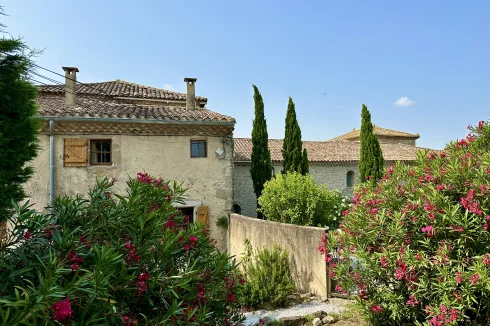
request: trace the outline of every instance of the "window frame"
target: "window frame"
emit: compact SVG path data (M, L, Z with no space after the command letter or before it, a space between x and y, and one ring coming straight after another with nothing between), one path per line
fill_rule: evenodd
M191 139L190 142L190 158L207 158L208 156L207 144L207 140L205 139ZM198 143L204 143L204 156L198 156L200 155L194 156L193 157L193 152L192 147L194 143L200 144ZM198 151L199 153L199 149L198 147Z
M113 156L112 139L90 139L89 142L89 162L92 167L92 165L103 166L112 165L113 161ZM93 155L92 147L92 143L96 143L97 142L109 142L110 148L109 150L110 160L109 162L92 162L93 158L92 153ZM96 153L107 153L107 151L96 151Z
M349 170L346 174L346 187L348 188L352 188L354 185L355 176L355 172L351 170ZM349 186L349 177L351 177L351 183Z

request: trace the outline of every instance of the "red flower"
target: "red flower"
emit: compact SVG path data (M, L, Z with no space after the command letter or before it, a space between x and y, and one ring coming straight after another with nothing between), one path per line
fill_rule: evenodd
M140 296L148 291L148 287L146 283L143 281L138 281L138 291L137 296Z
M79 269L79 265L75 263L71 265L72 272L73 271L77 271Z
M190 236L189 241L193 247L195 247L198 239L195 235L191 235L193 236Z
M24 238L28 240L32 237L31 233L27 230L24 234Z
M259 320L259 324L265 324L264 320L261 318Z
M185 244L184 246L184 250L187 252L190 251L191 247L189 244Z
M69 319L72 318L72 312L70 300L69 298L64 299L66 300L56 302L56 303L51 306L51 309L54 310L54 315L51 319L58 321L64 321Z
M229 292L228 295L228 299L231 303L235 302L235 295L231 292Z
M414 296L415 295L410 295L409 299L406 303L406 305L413 306L413 307L419 304L421 302L417 300L416 300Z
M383 311L382 307L380 305L376 305L372 304L371 307L371 311L374 313L379 313Z
M123 326L134 326L138 324L136 323L138 323L136 318L134 319L132 319L127 316L123 316Z
M425 233L428 237L432 237L434 234L433 226L429 225L424 227L420 230Z
M70 251L68 255L68 260L77 264L80 265L83 263L83 259L82 257L77 255L75 251Z
M480 277L480 275L478 274L474 274L476 275L470 276L470 282L474 285L476 285Z
M166 222L164 226L165 228L170 229L176 227L176 222L174 220L170 220Z
M149 280L151 276L150 275L147 271L145 271L141 273L137 276L137 280L140 281L145 281Z

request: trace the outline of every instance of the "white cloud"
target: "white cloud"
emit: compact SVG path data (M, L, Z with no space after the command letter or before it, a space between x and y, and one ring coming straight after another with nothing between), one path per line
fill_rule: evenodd
M174 88L172 84L164 84L163 87L163 89L170 91L174 91Z
M415 102L411 100L406 96L399 98L394 104L395 106L400 107L408 107L416 104L415 103Z

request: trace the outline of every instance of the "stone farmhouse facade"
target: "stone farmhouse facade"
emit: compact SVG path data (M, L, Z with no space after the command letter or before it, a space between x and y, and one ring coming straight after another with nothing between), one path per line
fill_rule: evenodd
M310 166L310 174L317 183L326 185L328 188L337 190L346 196L351 196L353 192L353 187L359 183L359 165L360 153L359 130L354 129L353 131L335 138L328 141L303 141L303 147L307 149ZM251 138L234 138L235 147L234 170L233 177L234 211L245 216L256 217L256 198L250 173L250 164L252 149L252 143ZM412 162L416 159L417 155L423 148L415 147L415 142L419 135L374 126L373 131L380 142L386 166L390 166L394 161ZM273 173L279 173L282 169L282 152L283 140L270 139L268 144L273 165Z
M233 212L252 217L256 216L256 201L250 174L250 163L252 143L250 138L233 138L235 119L206 109L207 99L195 95L196 78L185 78L187 90L185 94L118 80L94 83L80 83L76 81L78 69L74 67L63 67L65 74L65 85L39 85L39 114L44 124L39 137L41 149L32 164L36 173L24 187L36 210L45 210L55 197L61 195L85 195L100 177L116 178L115 191L121 194L125 189L125 183L130 176L135 177L138 172L146 172L164 179L180 182L188 189L186 202L178 207L194 221L201 221L208 224L220 250L227 249L227 235L225 230L217 227L216 220ZM349 196L359 179L358 165L360 153L359 130L355 130L328 141L304 141L303 146L307 149L310 162L310 173L316 181ZM419 135L387 129L375 126L374 131L381 144L386 166L395 161L412 162L421 149L414 144ZM275 174L282 170L282 140L270 139L269 144Z
M129 176L136 177L137 173L143 171L167 180L182 182L188 190L186 203L179 208L195 221L200 220L209 224L212 237L216 239L219 249L226 249L226 233L216 227L216 220L221 216L229 214L232 208L233 154L233 142L232 138L235 122L233 118L206 109L207 98L195 96L195 79L186 77L187 93L183 94L136 84L120 80L86 84L76 82L78 69L73 67L63 67L65 74L65 85L39 85L39 116L44 122L39 138L41 149L32 164L36 173L25 187L31 202L35 204L34 209L43 210L57 195L85 195L95 184L97 178L116 178L115 191L121 194L125 189L125 183Z

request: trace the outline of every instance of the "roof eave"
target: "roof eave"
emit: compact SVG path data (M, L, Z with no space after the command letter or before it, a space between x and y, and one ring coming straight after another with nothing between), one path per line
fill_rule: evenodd
M100 122L105 123L109 122L116 123L124 123L159 124L169 124L198 125L211 125L228 126L233 127L237 122L233 119L230 121L208 120L179 120L157 119L143 119L121 118L109 118L87 117L75 117L67 116L63 117L57 116L39 116L37 117L43 120L64 121L96 122Z

